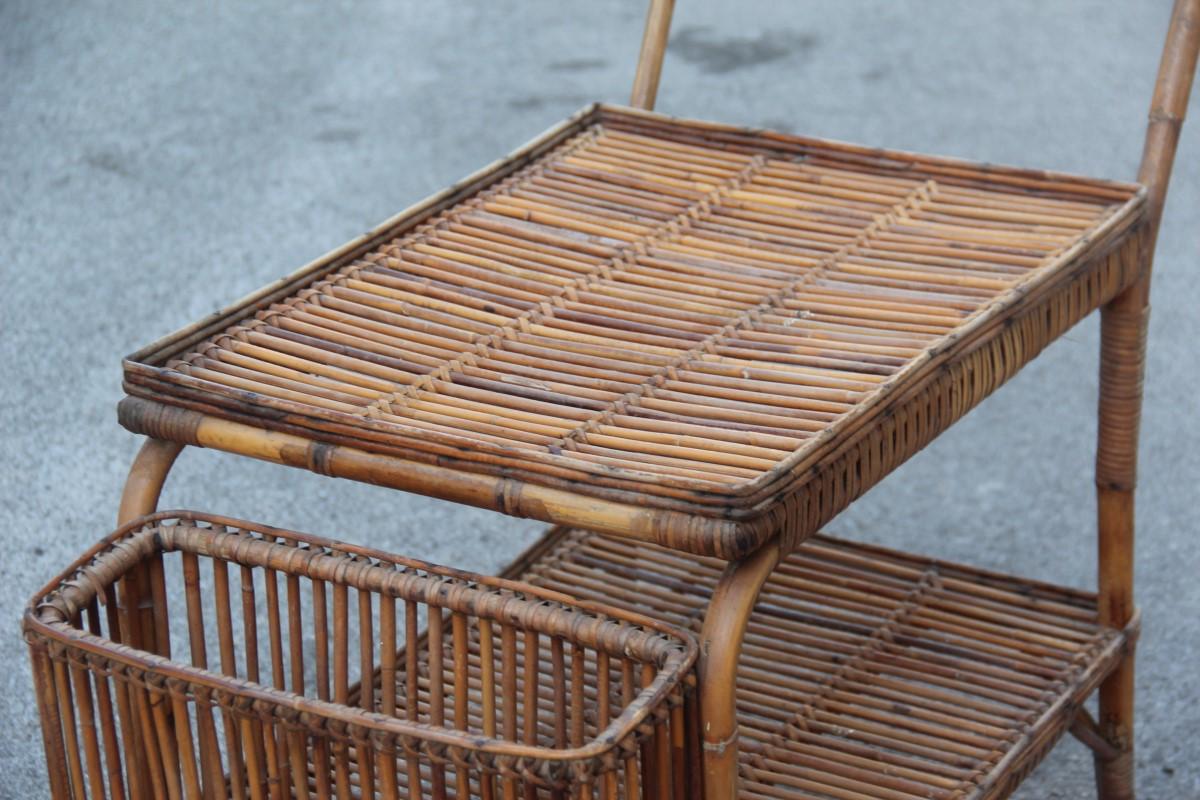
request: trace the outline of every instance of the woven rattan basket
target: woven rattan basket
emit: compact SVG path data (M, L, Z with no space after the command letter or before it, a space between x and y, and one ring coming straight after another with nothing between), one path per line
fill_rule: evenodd
M592 604L574 604L562 594L513 582L483 577L301 534L210 516L169 511L128 524L93 548L34 598L25 617L51 769L68 774L74 797L176 798L385 797L696 797L700 775L693 670L697 647L686 634L632 614Z

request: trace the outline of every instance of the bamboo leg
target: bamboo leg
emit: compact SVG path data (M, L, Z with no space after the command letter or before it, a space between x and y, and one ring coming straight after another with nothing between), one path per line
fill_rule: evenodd
M126 481L118 513L118 525L122 525L135 517L151 513L156 509L159 497L167 476L183 445L175 442L156 439L147 439L135 459Z
M118 511L118 525L123 525L131 520L156 510L159 497L167 476L183 445L172 441L148 439L139 451L129 472ZM150 559L130 577L138 590L138 598L127 596L120 598L122 604L137 603L130 609L138 611L133 619L134 627L128 644L165 656L169 656L169 633L166 629L166 619L162 606L156 609L153 597L154 575L161 576L161 559ZM130 586L128 579L123 585Z
M661 71L668 40L674 0L653 0L650 4L631 97L631 106L652 110L655 104Z
M123 618L128 624L123 643L169 657L169 632L167 628L164 599L160 597L156 608L155 589L161 587L162 566L160 557L140 566L120 582L118 589L118 608L124 610ZM155 511L166 478L183 445L165 440L147 439L140 449L130 469L121 498L118 514L118 525L122 525L138 517ZM155 731L144 720L132 715L128 720L133 752L143 752L143 746L153 746ZM151 766L138 770L131 764L130 768L138 780L144 781Z
M1148 307L1141 281L1102 310L1101 331L1102 346L1097 473L1100 621L1109 627L1123 628L1133 616L1136 460ZM1096 753L1095 762L1098 793L1101 800L1131 800L1134 796L1133 765L1134 678L1134 654L1132 649L1100 687L1100 733L1117 753Z
M1124 627L1134 614L1133 587L1136 466L1153 250L1200 51L1200 0L1176 0L1160 63L1138 179L1146 185L1150 235L1139 279L1102 309L1099 422L1096 477L1098 510L1100 622L1113 627ZM1100 687L1099 732L1118 753L1096 752L1097 793L1102 800L1133 800L1134 660L1132 650Z
M1125 627L1134 613L1133 584L1136 466L1153 250L1200 49L1200 0L1176 0L1160 63L1138 179L1146 185L1151 231L1139 279L1102 309L1099 422L1096 477L1098 513L1100 622L1111 627ZM1135 795L1133 774L1134 658L1131 650L1100 688L1100 734L1117 750L1117 754L1097 752L1095 764L1098 793L1101 800L1133 800Z
M708 800L734 800L737 796L738 770L736 687L737 668L746 627L760 590L781 558L778 542L772 541L742 561L730 565L718 584L710 602L701 634L700 677L700 699L703 719L704 797Z

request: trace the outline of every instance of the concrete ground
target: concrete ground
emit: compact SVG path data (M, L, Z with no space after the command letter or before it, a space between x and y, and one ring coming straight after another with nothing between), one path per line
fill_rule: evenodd
M124 473L139 443L115 424L122 355L274 279L515 146L592 99L626 100L645 6L640 1L443 3L389 2L117 3L4 0L0 8L0 520L6 556L0 559L0 797L44 797L44 770L19 615L26 597L111 526ZM781 11L778 3L681 0L659 102L666 112L917 150L1121 178L1133 176L1169 2L806 2ZM830 526L835 532L1083 587L1093 583L1092 488L1097 328L1093 319L1074 330L1006 388ZM1200 669L1200 561L1194 509L1200 466L1197 257L1200 249L1200 122L1186 130L1159 249L1142 455L1138 597L1147 612L1139 666L1138 778L1143 799L1200 798ZM185 452L164 495L165 506L203 508L354 539L441 562L491 570L533 538L537 525L208 452ZM1069 740L1031 777L1018 798L1092 798L1090 761L1083 747Z

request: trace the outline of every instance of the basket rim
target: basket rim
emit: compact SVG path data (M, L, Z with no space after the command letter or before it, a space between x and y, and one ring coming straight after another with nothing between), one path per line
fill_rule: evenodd
M385 736L408 737L494 756L561 762L589 761L603 755L637 732L639 727L686 679L698 656L698 646L692 634L646 616L598 603L575 600L568 595L510 579L482 575L318 536L200 512L168 510L135 518L99 541L32 596L23 613L23 633L32 648L52 645L120 664L126 669L161 676L165 685L173 679L212 692L224 692L272 707L281 719L297 718L306 713ZM154 552L163 552L161 531L171 522L203 531L212 530L196 523L236 529L342 552L346 555L384 560L403 569L425 572L427 576L408 574L408 579L421 583L445 579L515 593L514 601L525 603L551 603L597 617L604 623L645 628L648 635L672 642L651 683L640 689L615 718L584 745L562 748L534 745L404 719L307 696L167 658L72 626L47 599L66 588L73 588L90 601L113 585L99 583L87 568L106 552L123 543L144 549L138 560ZM361 569L394 572L390 568L365 563ZM171 547L180 551L203 553L191 547ZM263 543L275 547L293 549L280 543Z

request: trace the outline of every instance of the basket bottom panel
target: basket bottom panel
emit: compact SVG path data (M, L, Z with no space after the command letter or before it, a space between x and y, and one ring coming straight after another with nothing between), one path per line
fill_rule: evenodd
M816 798L835 800L927 798L997 798L1009 795L1065 732L1078 705L1115 666L1134 634L1099 626L1094 595L817 536L784 561L763 589L745 640L737 688L741 731L741 798ZM509 576L580 597L630 607L699 633L707 601L725 563L682 555L663 548L558 528L508 570Z

